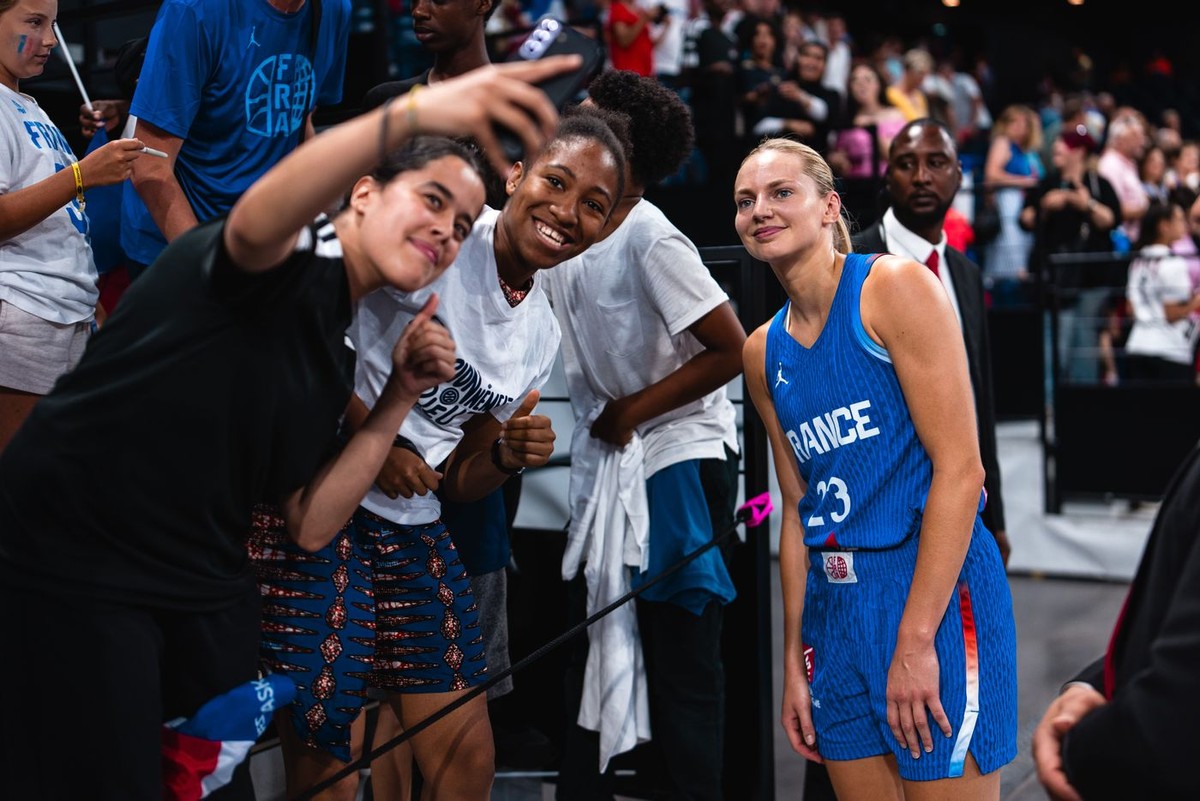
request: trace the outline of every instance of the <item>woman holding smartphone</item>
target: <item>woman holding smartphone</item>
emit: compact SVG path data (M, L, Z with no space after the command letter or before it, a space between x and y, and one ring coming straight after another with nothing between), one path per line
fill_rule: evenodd
M6 659L1 670L0 772L12 797L160 800L160 726L258 674L259 594L243 541L253 503L268 498L279 503L290 537L302 548L316 551L336 534L375 478L401 423L423 390L453 375L455 348L448 334L431 320L438 302L430 297L392 352L392 370L377 404L349 442L338 451L334 435L350 395L354 359L344 343L353 303L379 287L413 291L433 281L452 262L483 204L483 181L468 161L447 151L386 178L368 174L419 135L470 135L497 152L494 125L510 127L535 151L554 128L557 113L533 83L578 65L572 58L486 68L337 126L306 142L253 185L225 217L200 226L176 240L90 343L79 366L46 395L0 457L0 598L15 620L7 638L13 653L37 654L35 659ZM72 754L72 770L62 771L59 753L45 746L61 737L62 720L78 717L79 685L86 685L88 713L105 722L105 735ZM322 217L353 186L351 203L333 218ZM250 797L248 774L228 790L228 797Z

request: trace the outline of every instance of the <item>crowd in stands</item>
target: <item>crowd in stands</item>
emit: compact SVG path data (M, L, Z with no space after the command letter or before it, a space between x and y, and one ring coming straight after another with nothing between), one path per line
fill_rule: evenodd
M1200 202L1200 134L1186 96L1175 88L1171 60L1157 51L1138 76L1124 66L1109 77L1097 75L1091 59L1080 48L1071 52L1073 68L1030 87L1023 102L996 103L996 74L984 55L967 53L947 36L906 41L897 35L856 35L841 12L798 9L775 0L701 0L682 10L678 2L619 0L561 5L556 2L526 9L520 17L493 17L492 32L514 31L541 13L563 14L606 39L611 64L654 76L680 94L693 110L697 145L689 161L665 186L728 186L734 167L764 136L785 135L810 145L829 161L851 218L863 230L881 216L883 177L892 136L907 121L930 115L946 124L958 141L965 185L945 223L950 242L981 265L994 306L1033 307L1052 290L1063 318L1061 375L1077 381L1120 382L1118 362L1140 306L1155 313L1140 324L1156 326L1177 351L1195 350L1197 336L1196 291L1200 284ZM1139 238L1139 222L1152 205L1180 205L1189 223L1170 248L1186 278L1159 280L1160 269L1132 273L1155 276L1154 289L1146 304L1127 301L1126 268ZM1056 189L1077 191L1064 216ZM1062 159L1079 161L1064 171Z

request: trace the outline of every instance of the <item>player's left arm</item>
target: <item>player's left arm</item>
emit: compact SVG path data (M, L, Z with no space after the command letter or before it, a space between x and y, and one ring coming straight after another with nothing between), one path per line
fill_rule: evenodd
M968 550L984 478L964 341L946 294L933 275L914 261L884 255L877 261L862 289L862 318L869 334L888 350L917 433L932 462L932 476L919 537L917 561L908 598L899 627L897 645L888 679L888 715L894 734L916 755L919 748L933 749L925 710L926 706L947 737L951 729L940 702L934 636L945 613Z

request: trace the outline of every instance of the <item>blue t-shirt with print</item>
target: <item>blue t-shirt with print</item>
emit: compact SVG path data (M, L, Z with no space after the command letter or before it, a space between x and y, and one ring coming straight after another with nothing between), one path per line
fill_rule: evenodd
M130 113L183 141L174 172L199 222L224 214L251 184L298 145L307 116L316 105L334 105L341 100L350 18L350 0L323 0L320 29L314 54L311 39L313 12L310 0L295 13L282 13L264 0L167 0L161 6L152 30ZM133 191L124 195L122 244L131 259L149 265L167 243L140 198Z

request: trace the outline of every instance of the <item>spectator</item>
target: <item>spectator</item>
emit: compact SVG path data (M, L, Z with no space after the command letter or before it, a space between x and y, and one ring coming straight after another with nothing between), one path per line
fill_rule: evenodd
M1021 227L1019 219L1026 191L1037 184L1045 172L1038 153L1042 143L1042 134L1039 116L1028 106L1014 104L1005 108L998 117L991 131L991 140L983 172L985 191L992 192L999 217L1000 229L995 239L985 247L983 267L993 286L998 302L1012 303L1021 299L1021 287L1027 278L1032 246L1032 234Z
M1200 292L1193 288L1186 260L1171 253L1171 245L1187 233L1187 221L1184 209L1173 201L1165 203L1150 203L1141 222L1141 234L1135 245L1136 255L1129 269L1127 294L1133 313L1133 325L1126 345L1128 378L1133 381L1154 381L1192 384L1195 379L1195 355L1198 327L1190 316L1200 310Z
M122 244L127 254L131 278L136 279L168 243L197 224L226 213L248 186L313 133L311 114L316 106L340 102L349 30L350 0L166 0L158 10L130 111L138 119L137 134L147 145L169 154L167 159L143 159L134 169L132 180L137 193L126 193L122 214Z
M1022 226L1034 234L1033 264L1053 289L1058 317L1058 345L1060 375L1071 381L1093 383L1097 381L1099 365L1094 352L1103 309L1116 288L1108 285L1106 266L1111 252L1110 234L1120 218L1119 202L1110 183L1088 164L1097 145L1081 122L1076 122L1075 127L1063 131L1053 144L1051 170L1027 195L1020 219ZM1090 254L1097 256L1098 264L1056 261L1062 254Z
M1166 202L1170 194L1170 189L1166 181L1167 163L1167 156L1162 147L1155 142L1147 146L1139 162L1139 175L1144 189L1151 202Z
M0 0L0 32L11 45L0 52L0 229L0 454L42 396L79 362L91 332L98 296L97 273L88 239L89 222L85 212L85 189L118 184L127 178L143 144L137 139L123 139L108 143L79 161L61 132L32 97L20 92L20 81L40 75L57 41L50 25L57 18L56 0Z
M685 59L697 147L703 156L711 186L722 186L732 181L737 150L736 127L738 48L735 40L719 24L731 7L731 0L703 0L703 10L689 25Z
M654 74L664 85L677 91L682 91L681 78L683 54L686 29L689 21L689 0L662 0L653 9L654 16L651 27L651 38L654 43L653 56Z
M634 0L607 0L607 12L604 27L604 34L608 47L610 65L613 69L631 71L646 77L654 75L653 48L649 25L654 18L651 12L637 4Z
M888 101L882 77L874 66L867 62L860 62L850 71L849 98L846 117L849 124L837 132L827 161L838 176L855 179L875 178L883 174L887 166L887 154L894 136L906 123L904 115Z
M1128 243L1136 241L1138 237L1139 220L1144 215L1149 204L1149 198L1142 183L1137 165L1146 147L1146 132L1140 120L1132 114L1111 118L1106 130L1106 143L1097 165L1098 172L1110 182L1117 193L1121 206L1121 228Z
M572 526L562 570L590 614L631 586L639 586L709 540L732 521L738 465L734 412L724 386L737 376L744 331L725 293L710 275L695 248L642 193L681 165L691 148L692 128L688 108L658 82L611 70L592 82L589 103L630 115L633 147L625 193L598 244L547 273L549 294L564 334L563 360L576 426L572 441L571 486ZM612 770L605 771L609 758L651 735L673 796L695 799L722 799L725 679L720 650L724 607L736 594L721 552L712 550L641 594L634 609L622 608L590 630L590 646L582 640L568 675L568 727L556 796L564 801L613 798ZM626 485L638 496L645 491L646 557L630 576L623 564L608 574L594 547L583 553L585 538L598 543L605 531L582 527L582 511L598 490L589 478L619 455ZM617 655L604 648L605 637L614 637L645 654L645 683L634 682L637 660L632 652L619 668L627 683L599 686L601 659ZM617 500L606 491L595 499L606 508ZM637 708L643 716L627 720L626 711ZM603 713L618 708L619 721Z
M1194 193L1200 193L1200 141L1188 139L1182 141L1178 150L1167 171L1166 182L1171 189L1185 188Z
M905 116L909 121L930 116L929 100L923 88L926 79L933 71L934 62L929 52L921 48L912 48L904 53L902 61L903 70L899 78L891 83L887 91L888 98Z
M849 81L853 57L852 41L847 28L845 17L840 12L828 12L824 14L824 28L822 40L828 50L822 84L828 89L837 93L843 106L847 99Z

